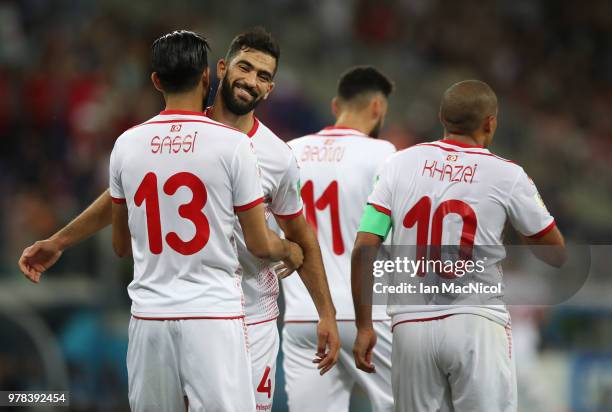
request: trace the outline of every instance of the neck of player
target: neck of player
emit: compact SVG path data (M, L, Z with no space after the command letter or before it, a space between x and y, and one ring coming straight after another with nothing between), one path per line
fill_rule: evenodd
M204 107L202 93L197 89L192 92L189 92L177 94L165 94L165 110L178 110L199 112L203 112Z
M255 121L253 111L250 112L244 115L237 115L229 110L225 105L221 96L221 92L217 91L213 105L210 110L210 117L214 120L233 127L247 133L251 130Z
M485 136L481 134L477 134L473 136L454 133L448 132L445 131L444 136L445 139L453 140L458 142L476 146L483 146L486 140Z
M346 110L339 113L335 123L335 127L345 127L349 128L354 129L363 133L369 136L379 119L371 119L367 114L359 112L350 111Z

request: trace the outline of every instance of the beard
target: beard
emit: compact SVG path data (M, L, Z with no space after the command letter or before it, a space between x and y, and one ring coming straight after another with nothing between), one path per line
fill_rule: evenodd
M368 135L373 138L379 138L380 133L383 125L383 123L382 119L379 119L379 120L373 128Z
M237 82L230 84L227 76L225 76L222 82L221 92L221 96L225 105L229 111L236 115L241 116L246 114L254 110L261 100L261 97L258 95L256 90L244 85L238 85ZM253 98L250 102L245 102L235 96L234 91L235 88L240 88L248 92Z

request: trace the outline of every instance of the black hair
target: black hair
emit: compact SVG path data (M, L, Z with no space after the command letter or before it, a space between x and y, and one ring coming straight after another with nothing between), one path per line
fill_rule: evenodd
M207 58L209 47L207 40L203 37L191 31L179 30L164 35L153 42L152 49L152 71L156 72L164 91L168 93L178 93L187 91L195 87L208 66Z
M371 66L358 66L350 69L343 73L339 80L337 93L340 98L347 101L366 92L381 92L387 98L393 91L394 87L393 83L390 79L375 68Z
M232 41L225 58L228 63L240 50L250 49L260 51L273 57L276 62L275 73L278 66L278 61L280 57L280 46L274 37L262 27L258 26L250 30L237 35Z

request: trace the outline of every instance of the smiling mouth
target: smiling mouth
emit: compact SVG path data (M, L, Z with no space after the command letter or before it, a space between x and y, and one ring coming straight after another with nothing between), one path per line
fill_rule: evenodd
M250 96L253 100L254 99L256 98L255 94L249 90L243 87L239 86L234 86L235 89L237 89L237 97L247 100Z

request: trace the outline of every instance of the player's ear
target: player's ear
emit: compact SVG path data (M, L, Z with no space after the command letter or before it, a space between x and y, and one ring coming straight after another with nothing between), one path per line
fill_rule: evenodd
M338 101L337 97L334 97L331 102L331 110L334 117L338 117L339 112Z
M483 131L487 134L491 134L494 130L494 116L487 116L483 124Z
M157 90L163 93L164 92L159 78L156 72L153 72L151 75L151 79L154 86Z
M493 135L494 135L497 128L497 116L491 116L490 129L490 140L492 140Z
M217 77L218 79L222 79L225 75L227 68L227 67L226 63L224 59L220 59L217 64Z
M208 66L205 71L203 73L201 79L202 85L204 90L207 90L209 86L210 82L210 69Z
M267 92L265 93L263 98L264 100L268 98L269 94L271 93L274 88L275 84L274 82L271 82L269 86L269 88Z
M379 96L375 96L377 97L372 98L370 102L370 107L374 118L380 118L382 115L383 109L383 105L381 100Z

